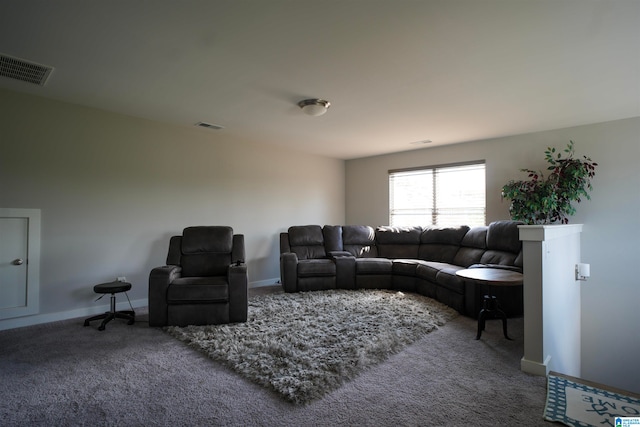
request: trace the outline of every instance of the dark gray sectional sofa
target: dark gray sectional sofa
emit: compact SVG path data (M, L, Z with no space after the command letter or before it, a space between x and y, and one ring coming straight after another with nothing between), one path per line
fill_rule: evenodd
M522 223L513 221L496 221L487 226L470 228L466 226L450 228L424 227L378 227L351 225L315 225L293 226L280 235L280 261L282 286L286 292L338 289L390 289L414 292L433 298L455 309L461 313L476 318L482 306L482 297L487 291L486 287L478 282L466 281L456 275L456 270L487 267L502 268L522 272L522 245L519 239L518 225ZM492 293L497 296L504 311L510 316L520 316L523 310L522 286L509 287L493 287Z

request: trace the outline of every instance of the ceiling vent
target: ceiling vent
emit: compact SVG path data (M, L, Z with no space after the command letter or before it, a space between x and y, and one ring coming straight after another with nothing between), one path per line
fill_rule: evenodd
M20 59L3 54L0 54L0 76L34 84L41 86L44 86L53 70L52 67L42 65Z
M209 129L216 130L224 129L224 127L222 126L204 122L199 122L195 124L197 125L196 126Z

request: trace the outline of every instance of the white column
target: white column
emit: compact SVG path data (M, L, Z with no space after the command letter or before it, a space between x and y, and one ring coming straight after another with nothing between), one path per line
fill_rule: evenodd
M524 355L521 361L521 370L536 375L547 375L550 370L578 377L580 376L580 282L575 279L575 265L580 262L580 236L582 224L572 225L527 225L519 227L520 239L523 243L523 265L524 281L523 285L524 307Z

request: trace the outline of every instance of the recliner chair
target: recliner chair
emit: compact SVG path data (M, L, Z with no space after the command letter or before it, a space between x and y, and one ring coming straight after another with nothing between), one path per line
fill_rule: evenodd
M184 228L182 236L171 236L166 266L153 268L149 277L149 326L181 326L246 322L248 309L247 294L248 278L245 260L244 234L233 234L233 228L226 226L196 226Z

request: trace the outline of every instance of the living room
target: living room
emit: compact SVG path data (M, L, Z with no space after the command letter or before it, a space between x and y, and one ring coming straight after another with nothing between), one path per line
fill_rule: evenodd
M257 104L273 102L290 125L298 131L299 148L292 148L277 132L267 137L261 127L272 129L264 122L244 133L234 133L234 127L242 127L244 107L251 111L254 106L234 105L223 121L226 128L218 131L192 127L192 121L224 119L218 116L193 117L185 100L182 121L191 120L190 126L137 113L136 88L120 85L127 73L104 83L113 98L88 92L83 106L72 92L57 94L46 91L56 89L56 79L77 79L62 67L55 69L47 86L30 88L2 79L0 94L0 192L1 208L40 209L42 218L39 310L37 315L0 320L0 330L82 316L102 311L91 286L123 276L134 285L129 294L135 307L146 306L148 274L153 267L164 264L169 238L189 225L224 224L245 235L250 286L257 287L278 281L278 233L295 224L356 224L383 225L388 223L388 171L392 169L486 160L487 222L508 218L508 203L500 199L500 189L508 180L522 178L521 168L544 168L543 151L549 146L564 147L569 140L575 141L577 154L589 156L599 163L591 200L582 202L571 222L583 224L582 258L591 265L592 277L581 285L582 329L581 373L584 378L639 393L640 376L636 360L640 345L636 327L640 322L636 308L640 287L631 267L639 261L635 244L640 236L635 224L640 206L640 173L636 165L640 152L640 110L638 29L630 30L624 17L638 22L638 7L629 1L589 2L583 7L572 1L562 1L568 10L575 8L579 23L596 25L600 20L620 30L606 37L594 30L593 38L581 43L577 36L567 37L567 51L583 49L594 54L578 64L564 64L569 76L604 72L605 68L617 69L619 79L597 80L596 95L576 92L570 79L559 79L573 97L552 97L538 109L552 109L557 118L552 123L516 122L513 112L523 100L510 96L487 100L495 109L488 115L481 104L438 105L443 110L452 109L467 121L446 123L454 136L412 133L407 122L434 118L411 115L382 129L382 120L361 120L358 124L381 137L364 139L365 150L358 155L349 154L349 145L339 140L335 156L322 152L326 135L334 137L331 120L343 121L340 115L361 107L352 100L343 110L339 90L326 88L315 79L295 80L278 94L254 89ZM23 52L2 32L0 52L56 66L56 53L68 40L56 41L33 33ZM301 114L293 99L301 95L326 96L333 104L325 116L314 118ZM393 87L378 87L362 102L386 102L377 93L391 97L398 88L397 80ZM469 90L482 83L498 85L494 78L484 82L476 74L451 92ZM375 148L380 139L394 139L395 148ZM79 54L88 56L92 44L72 45ZM558 76L541 69L538 73L555 85ZM494 90L519 92L513 81ZM433 139L432 146L410 144L424 138ZM498 132L489 127L488 118L503 125ZM33 58L39 44L50 54ZM2 4L5 12L18 3L9 1ZM348 82L366 81L366 76L358 75ZM327 65L322 72L340 73ZM13 16L1 13L3 24ZM240 61L244 68L252 61ZM495 8L502 2L489 2Z

